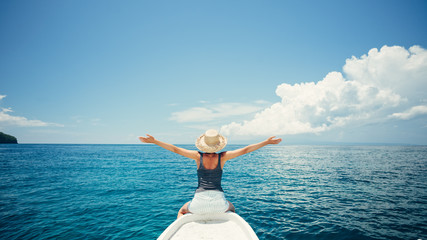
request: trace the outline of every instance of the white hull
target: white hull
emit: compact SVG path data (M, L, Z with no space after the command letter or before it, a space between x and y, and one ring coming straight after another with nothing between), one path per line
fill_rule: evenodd
M225 213L221 213L201 215L195 214L187 214L174 221L159 237L157 240L212 240L258 240L258 238L253 230L247 222L237 214L230 212Z

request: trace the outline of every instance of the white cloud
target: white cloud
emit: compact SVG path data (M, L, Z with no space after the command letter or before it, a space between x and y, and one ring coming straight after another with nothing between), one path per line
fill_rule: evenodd
M240 123L233 122L227 125L222 126L221 132L228 135L278 135L308 133L317 133L340 127L351 125L361 125L369 123L383 121L391 115L395 118L408 119L420 114L425 114L425 106L414 107L427 100L427 50L415 45L407 50L402 47L396 46L392 47L384 46L381 50L373 49L367 54L359 58L354 57L347 59L343 69L343 74L339 72L331 72L322 80L316 83L312 82L291 85L284 83L277 87L276 94L283 100L257 113L254 118ZM404 110L399 114L394 112Z
M8 112L12 112L14 111L10 108L2 108L2 112L6 113Z
M14 111L10 108L2 108L0 112L0 126L4 126L6 125L10 126L31 127L43 127L50 126L63 127L63 125L54 123L49 123L38 120L30 120L24 117L10 115L9 113L13 112ZM3 95L0 95L0 100L7 96Z
M9 110L10 113L10 109L8 109L8 111L3 111L6 109L3 109L0 113L0 125L8 125L26 127L41 127L52 126L61 127L64 125L53 123L49 123L38 120L30 120L24 117L17 116L13 116L7 113Z
M400 113L394 113L390 116L393 118L401 119L406 120L414 118L421 115L426 115L427 113L427 107L426 105L423 105L419 106L415 106L409 109L404 112Z
M181 123L190 122L206 122L219 119L227 118L233 116L237 116L244 115L256 112L262 109L262 107L254 105L238 103L223 103L219 104L210 105L205 107L195 107L182 111L172 113L170 120L173 120Z

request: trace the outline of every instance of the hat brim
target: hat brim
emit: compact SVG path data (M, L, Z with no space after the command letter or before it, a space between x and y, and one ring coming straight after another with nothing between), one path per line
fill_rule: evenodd
M227 144L227 140L224 136L220 135L219 136L219 143L215 145L211 146L206 144L204 139L205 135L204 134L197 139L195 144L198 149L203 152L208 153L214 153L219 151L223 149Z

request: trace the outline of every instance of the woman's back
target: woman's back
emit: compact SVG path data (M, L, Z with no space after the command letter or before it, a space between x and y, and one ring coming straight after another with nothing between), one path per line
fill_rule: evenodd
M215 169L217 168L219 160L219 154L215 153L200 153L201 157L197 163L198 170L200 167L200 163L202 159L203 164L203 168L206 169L210 170ZM221 160L221 169L223 168L223 164Z
M200 159L199 166L197 170L198 180L198 186L196 192L200 192L208 190L215 190L223 192L221 185L222 171L221 162L220 164L221 158L221 154L205 154L200 152Z

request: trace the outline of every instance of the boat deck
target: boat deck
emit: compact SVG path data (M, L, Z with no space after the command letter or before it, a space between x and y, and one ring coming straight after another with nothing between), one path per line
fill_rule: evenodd
M235 240L247 239L245 232L243 232L240 226L233 221L219 220L204 221L200 221L190 222L185 224L174 234L170 240L221 240L226 239Z
M174 221L160 236L157 240L258 240L258 238L253 230L245 220L235 213L228 212L226 213L221 213L205 215L187 214Z

